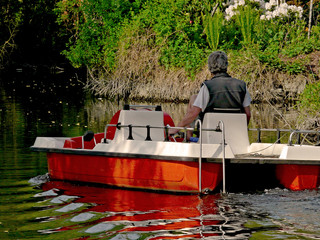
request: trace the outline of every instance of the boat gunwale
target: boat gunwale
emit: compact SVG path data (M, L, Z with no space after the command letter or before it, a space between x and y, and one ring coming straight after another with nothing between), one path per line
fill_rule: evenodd
M99 151L84 149L79 149L53 148L35 147L31 147L29 148L33 151L39 152L56 153L66 154L81 155L101 156L108 157L113 157L134 158L146 158L158 160L187 161L197 161L200 159L198 158L192 157L164 156L147 154L127 153L111 152ZM205 163L206 159L207 158L202 158ZM216 159L216 160L221 162L221 159Z
M81 149L52 148L36 147L31 146L30 149L37 152L58 153L63 154L84 155L108 157L136 158L146 158L158 160L175 161L190 161L194 162L199 160L199 158L192 157L188 157L170 156L164 156L147 154L127 153L109 152ZM310 160L288 159L282 159L275 156L247 156L243 157L235 155L235 158L225 158L231 164L273 164L277 165L284 164L310 165L320 165L320 160ZM202 162L215 163L222 163L222 158L202 158Z

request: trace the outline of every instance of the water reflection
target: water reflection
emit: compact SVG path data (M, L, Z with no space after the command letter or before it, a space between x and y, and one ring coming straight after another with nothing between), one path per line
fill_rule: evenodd
M287 190L277 189L266 190L262 193L252 194L230 194L223 196L219 194L202 196L194 195L177 195L162 193L137 191L96 186L84 186L58 181L51 181L42 185L42 191L32 197L39 199L37 208L42 209L41 214L37 214L35 219L26 227L33 230L33 224L37 223L36 228L39 233L44 234L44 238L50 238L53 233L54 238L62 238L71 232L73 237L96 239L103 239L107 237L111 239L257 239L286 239L290 238L317 239L320 227L319 215L316 209L320 202L319 193L315 191L293 192Z
M83 92L77 76L66 77L36 77L16 76L9 81L1 81L0 90L0 239L182 239L288 239L320 239L318 209L320 201L319 191L293 192L277 189L251 194L229 194L223 197L218 194L199 197L195 195L176 195L152 192L143 192L92 186L82 186L60 182L46 182L41 188L31 186L27 180L39 175L46 180L47 166L45 154L30 152L29 148L37 136L80 136L88 129L98 132L102 132L114 113L123 106L123 102L111 101L92 97ZM253 116L250 127L272 128L276 127L283 128L287 125L281 119L282 115L289 116L294 113L291 109L277 108L277 112L271 105L252 106ZM162 108L171 115L176 123L181 119L185 112L187 104L162 103ZM151 104L131 101L130 104ZM252 136L253 142L256 136Z
M209 195L200 197L196 195L179 195L151 192L135 191L122 189L104 188L92 186L82 186L56 181L51 181L42 185L43 192L33 196L39 198L38 207L43 211L25 228L30 229L36 227L41 234L54 234L54 238L60 238L73 230L73 238L90 236L90 239L99 239L107 237L114 239L226 239L247 239L250 235L249 230L245 230L243 226L244 222L233 219L229 216L235 214L229 206L217 205L220 195Z

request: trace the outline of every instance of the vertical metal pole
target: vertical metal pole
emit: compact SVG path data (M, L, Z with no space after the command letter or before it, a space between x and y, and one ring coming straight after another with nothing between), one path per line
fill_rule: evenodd
M220 120L219 122L219 126L221 123L221 127L222 133L221 131L222 139L222 151L223 157L222 161L223 169L223 192L225 195L226 191L226 187L225 174L226 176L225 171L225 136L224 125L223 121Z
M146 141L152 141L151 137L150 136L150 125L148 125L146 126L147 130L147 136L145 140Z
M261 129L259 128L257 129L258 133L257 142L260 143L261 143Z
M168 123L165 127L165 141L168 142L169 140L169 139L168 126L169 126Z
M128 126L129 130L129 134L127 140L134 140L132 134L132 126L130 123Z
M301 133L298 133L297 139L297 143L300 144L301 144Z
M280 137L281 139L281 133L280 129L277 129L277 139L276 143L279 144L281 143Z
M107 143L107 136L106 138L107 134L108 123L105 127L104 134L104 138L103 143Z
M199 175L198 182L199 180L198 187L199 185L199 190L198 190L200 194L202 191L202 185L201 187L202 178L201 174L202 170L202 125L200 120L198 119L195 124L196 127L198 123L199 125L198 124L199 128L199 142L200 146L198 147L200 147L199 160Z

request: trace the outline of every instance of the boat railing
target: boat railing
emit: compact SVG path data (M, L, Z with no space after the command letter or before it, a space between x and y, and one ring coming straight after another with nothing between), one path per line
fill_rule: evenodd
M104 134L104 138L103 143L107 143L107 131L108 127L115 127L120 130L122 128L128 128L129 131L127 140L134 140L132 132L133 127L134 128L146 128L147 132L146 133L146 141L152 141L150 134L150 129L164 129L165 131L165 141L169 141L169 135L168 130L171 129L176 129L186 131L193 131L197 130L195 128L181 127L173 127L169 125L163 126L140 125L126 124L128 125L121 125L121 123L117 123L119 124L107 124L105 127ZM220 132L221 130L218 126L217 128L203 129L201 130L204 131L211 131ZM186 133L184 136L185 139L184 139L186 142Z
M277 129L259 128L250 128L247 130L252 131L256 131L258 132L257 137L257 142L260 143L261 143L261 133L264 132L276 132L277 134L277 138L276 143L281 143L281 133L283 132L290 133L290 136L288 141L288 145L292 145L293 143L293 136L296 135L297 143L297 144L301 144L301 135L304 134L316 134L317 136L317 144L314 145L320 145L320 131L312 130L308 130L290 129Z
M161 105L133 105L125 104L123 108L123 110L129 110L139 108L149 109L153 109L154 107L155 111L162 111L162 109Z

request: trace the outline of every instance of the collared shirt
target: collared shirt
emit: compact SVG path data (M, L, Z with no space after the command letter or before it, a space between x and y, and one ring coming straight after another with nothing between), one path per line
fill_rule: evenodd
M209 91L206 85L204 83L200 90L194 103L193 102L193 106L194 106L198 107L202 109L202 113L205 110L209 102L210 98ZM242 104L243 107L247 107L250 105L251 101L251 97L249 92L246 88L246 92L244 100Z

